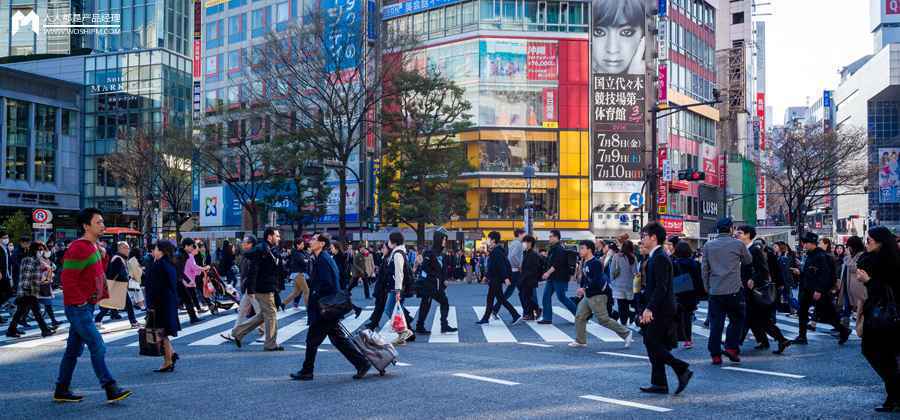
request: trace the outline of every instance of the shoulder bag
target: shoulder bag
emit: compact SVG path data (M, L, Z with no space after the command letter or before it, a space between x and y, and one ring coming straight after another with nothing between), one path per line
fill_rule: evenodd
M890 286L884 285L886 289L886 298L873 307L868 314L864 317L864 322L866 327L879 331L886 332L895 332L900 331L900 312L897 307L896 301Z
M332 277L335 284L335 293L320 298L318 302L319 306L319 315L325 321L333 321L341 319L353 310L353 306L349 292L342 290L337 279L338 275L334 272L333 268L329 268L332 273Z
M162 343L165 333L162 328L155 328L156 320L156 311L151 309L148 313L148 321L146 326L138 330L139 340L139 354L143 356L158 357L163 355L164 351Z

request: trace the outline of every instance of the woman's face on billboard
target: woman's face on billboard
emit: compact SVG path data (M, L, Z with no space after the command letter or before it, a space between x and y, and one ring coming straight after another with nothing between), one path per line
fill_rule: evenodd
M609 26L593 25L593 60L595 67L594 71L598 73L607 73L616 74L627 73L632 63L636 58L640 63L643 53L642 42L644 35L643 28L632 26ZM640 72L644 69L634 69Z

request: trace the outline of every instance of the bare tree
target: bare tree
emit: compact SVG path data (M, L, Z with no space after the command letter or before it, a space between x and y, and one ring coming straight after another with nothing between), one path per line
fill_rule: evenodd
M775 140L771 147L772 159L770 164L763 164L763 170L775 193L780 195L789 215L789 222L797 229L798 235L804 231L807 212L823 203L837 189L860 188L866 183L868 176L866 153L867 139L864 132L854 129L842 129L831 131L795 129L787 132L783 139Z
M116 151L106 156L103 164L106 170L113 175L129 199L134 203L138 216L140 229L145 238L149 238L150 230L150 221L153 196L156 185L158 166L154 164L157 157L155 141L155 136L143 130L134 130L129 132L121 131L116 140Z
M341 237L346 236L346 213L348 172L347 163L365 144L366 135L374 129L379 102L395 94L390 78L404 68L405 55L399 52L409 50L414 44L413 38L405 33L383 32L378 40L379 48L371 46L366 40L364 28L354 26L361 22L359 15L342 10L322 11L317 9L306 12L302 25L293 25L283 31L270 33L266 43L254 48L247 78L250 82L248 92L254 105L263 107L280 130L290 134L300 129L309 134L304 138L327 160L336 162L334 170L339 182L339 228Z
M254 234L258 233L261 215L264 211L263 193L267 187L270 172L266 170L262 148L269 135L267 119L254 113L239 110L221 114L211 121L204 124L204 133L194 139L194 161L205 177L226 184L249 217L251 230Z
M458 180L460 174L471 169L464 150L454 134L469 127L471 104L464 99L464 90L451 81L433 72L422 73L411 71L398 73L392 81L400 94L385 100L383 117L385 134L384 149L385 162L382 166L380 182L381 196L391 198L382 205L382 215L385 221L405 224L416 231L418 246L424 246L426 226L444 224L455 214L465 214L467 207L465 196L466 185Z

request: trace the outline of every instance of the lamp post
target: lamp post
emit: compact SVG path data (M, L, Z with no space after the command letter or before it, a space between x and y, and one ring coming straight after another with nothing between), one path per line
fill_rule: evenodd
M525 230L528 235L533 236L533 199L531 193L532 183L535 176L535 167L531 164L527 164L523 170L523 176L526 181L525 208L524 220Z

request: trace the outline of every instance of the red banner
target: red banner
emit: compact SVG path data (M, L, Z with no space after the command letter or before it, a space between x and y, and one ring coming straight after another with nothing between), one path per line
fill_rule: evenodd
M766 130L765 107L765 92L758 92L756 100L756 113L758 118L759 124L759 149L762 151L766 149Z
M554 42L528 42L527 46L526 67L528 80L552 80L554 81L558 79L558 45Z
M202 63L201 40L195 38L193 46L193 77L200 80L202 71Z
M719 179L718 166L718 159L714 157L713 159L705 158L702 161L702 169L706 176L705 183L711 185L719 185L720 181Z
M719 187L723 189L727 187L727 172L728 174L727 165L727 157L724 153L723 155L719 157L719 167L721 170L721 174L719 180Z
M658 103L667 105L668 103L667 93L668 77L667 64L660 64L658 68L658 80L659 86L658 93Z
M891 15L900 14L900 0L886 0L886 13L887 15Z
M194 0L194 30L193 39L201 39L201 28L202 6L202 2L199 0Z
M661 148L658 152L658 172L659 176L657 178L658 187L657 196L658 211L661 215L667 212L667 192L668 194L667 182L663 181L661 174L663 166L663 162L667 159L667 148Z
M684 223L683 219L679 217L667 216L661 216L660 221L664 228L668 234L674 234L683 233L684 229Z
M543 115L542 123L554 122L558 122L558 115L557 111L558 101L557 88L544 88L542 91Z

